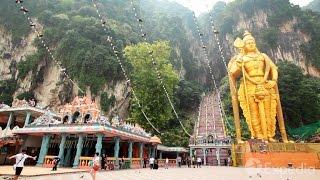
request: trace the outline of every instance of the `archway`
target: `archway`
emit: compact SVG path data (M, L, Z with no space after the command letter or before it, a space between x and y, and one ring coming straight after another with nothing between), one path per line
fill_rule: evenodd
M81 112L77 111L73 114L72 119L72 123L75 123L77 119L80 115L80 113Z

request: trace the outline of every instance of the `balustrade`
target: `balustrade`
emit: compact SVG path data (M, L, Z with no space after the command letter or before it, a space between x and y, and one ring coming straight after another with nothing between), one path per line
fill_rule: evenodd
M43 167L51 167L49 168L53 167L54 163L53 165L53 160L55 159L52 159L56 156L48 155L46 156L45 156L44 160Z

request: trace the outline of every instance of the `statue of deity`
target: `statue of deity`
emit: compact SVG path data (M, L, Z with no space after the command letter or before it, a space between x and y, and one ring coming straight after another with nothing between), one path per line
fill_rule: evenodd
M251 139L260 139L266 142L277 142L274 138L276 127L276 117L277 117L283 141L288 142L284 124L283 116L281 106L277 84L278 77L278 73L276 65L272 61L266 54L262 53L257 49L254 37L246 30L243 39L237 38L234 45L238 50L240 52L230 60L228 67L228 71L234 116L236 129L237 141L241 143L241 135L239 111L239 103L242 110L251 134ZM241 75L240 84L237 92L237 80Z

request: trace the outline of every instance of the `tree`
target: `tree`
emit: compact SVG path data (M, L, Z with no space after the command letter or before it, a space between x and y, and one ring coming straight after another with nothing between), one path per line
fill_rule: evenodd
M155 66L157 67L162 77L164 85L168 93L170 99L173 99L173 92L178 83L178 77L169 61L170 53L171 50L168 41L158 41L152 44L146 43L140 43L136 45L128 46L125 49L125 55L129 63L132 65L133 69L131 74L132 78L131 78L133 86L143 108L150 120L157 128L162 129L169 120L173 118L172 110L165 94L162 86L159 81L155 70ZM143 127L152 132L154 131L145 119L140 109L137 105L137 103L133 98L133 103L131 109L131 116ZM156 65L154 65L150 56L152 52Z

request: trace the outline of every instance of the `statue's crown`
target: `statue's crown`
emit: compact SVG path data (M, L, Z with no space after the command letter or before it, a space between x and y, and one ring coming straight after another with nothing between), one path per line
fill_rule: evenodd
M243 38L243 40L244 42L250 39L251 39L255 40L251 33L250 32L246 30L244 33Z

